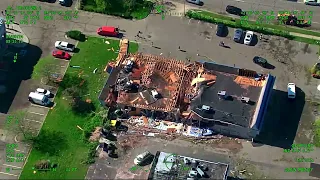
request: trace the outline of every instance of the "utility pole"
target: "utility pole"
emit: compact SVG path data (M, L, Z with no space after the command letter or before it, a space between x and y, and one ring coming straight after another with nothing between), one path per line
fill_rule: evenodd
M184 0L184 17L186 15L185 8L185 2L187 1Z

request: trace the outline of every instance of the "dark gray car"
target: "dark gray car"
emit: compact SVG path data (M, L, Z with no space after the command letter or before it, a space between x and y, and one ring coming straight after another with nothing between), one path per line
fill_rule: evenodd
M234 33L233 41L234 39L234 41L239 43L240 41L241 43L242 33L243 35L243 30L241 29L236 29Z

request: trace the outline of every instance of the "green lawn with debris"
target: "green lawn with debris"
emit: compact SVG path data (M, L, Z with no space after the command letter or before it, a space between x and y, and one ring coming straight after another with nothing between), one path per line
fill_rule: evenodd
M77 126L83 126L85 122L89 119L88 116L81 116L74 113L71 108L68 102L64 96L60 87L54 101L57 105L52 109L51 109L44 123L39 136L43 135L43 130L47 129L59 131L65 138L65 145L60 151L58 155L52 156L40 152L34 149L31 152L27 162L19 179L84 179L87 172L88 165L82 163L88 152L88 146L82 139L82 131ZM88 37L88 40L84 42L79 42L78 47L81 51L74 55L71 60L70 65L75 66L80 66L80 68L68 68L66 75L73 76L79 76L87 82L87 93L86 98L92 100L92 103L97 109L100 105L98 99L99 94L106 81L108 75L103 71L108 61L111 61L117 57L116 49L117 51L119 48L119 41L107 39L110 44L105 43L106 39L92 37ZM34 164L40 160L50 160L50 162L59 164L55 171L33 171ZM129 52L136 52L139 46L135 43L129 43ZM93 74L93 72L97 67L97 72ZM115 51L110 50L112 46ZM43 60L39 62L44 62L48 59Z

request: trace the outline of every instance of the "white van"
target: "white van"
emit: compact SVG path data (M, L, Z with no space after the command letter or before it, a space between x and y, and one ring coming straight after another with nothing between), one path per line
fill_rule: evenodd
M29 97L30 98L28 98L30 102L44 106L48 106L52 103L51 102L48 98L48 97L43 94L41 94L34 92L30 92Z
M288 83L287 89L288 93L288 98L291 99L295 99L296 95L295 84L293 83Z

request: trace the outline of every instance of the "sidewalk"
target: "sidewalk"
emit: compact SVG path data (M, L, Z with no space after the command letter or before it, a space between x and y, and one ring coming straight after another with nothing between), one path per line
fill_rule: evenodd
M7 39L7 41L10 41L6 44L19 48L23 48L25 47L29 44L29 40L25 33L22 30L18 24L8 24L10 25L6 25Z
M18 23L14 22L15 23L7 24L6 25L6 34L7 44L18 48L23 48L27 46L29 42L29 40L25 33L23 32ZM5 19L5 17L1 16L0 17Z
M300 33L290 32L290 35L295 36L306 38L310 39L319 40L320 42L320 37L319 36L315 36L303 34Z

